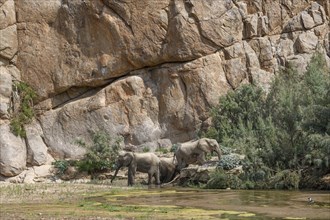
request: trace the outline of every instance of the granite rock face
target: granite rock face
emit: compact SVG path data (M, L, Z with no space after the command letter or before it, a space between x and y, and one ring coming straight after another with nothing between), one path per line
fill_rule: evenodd
M188 0L84 0L50 0L46 1L22 0L0 0L0 93L0 125L6 127L6 135L11 134L8 126L15 108L15 90L11 89L16 82L23 81L30 85L39 95L35 103L36 119L32 124L26 126L27 134L26 141L16 140L27 150L18 157L26 160L10 171L1 168L1 174L8 176L18 175L24 166L39 166L47 163L49 154L56 158L80 158L86 151L74 144L78 138L89 140L91 131L103 130L114 136L119 135L124 137L124 142L140 146L147 145L154 149L160 146L186 141L195 138L198 131L208 128L210 124L209 109L216 105L221 96L243 84L254 83L267 90L276 72L290 62L303 72L313 53L318 51L324 54L330 66L329 1L273 0L232 0L210 1ZM9 152L18 146L3 135L0 152ZM11 162L1 158L2 167L10 166Z

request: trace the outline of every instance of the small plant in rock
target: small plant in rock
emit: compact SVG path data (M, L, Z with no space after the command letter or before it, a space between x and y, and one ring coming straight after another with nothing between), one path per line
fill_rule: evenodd
M163 147L159 147L157 151L163 154L167 154L169 152L167 148Z
M70 165L69 161L65 160L55 160L57 161L52 162L53 165L56 170L56 174L59 175L63 175L66 171Z
M13 96L14 102L18 102L17 108L13 108L13 116L11 121L10 124L11 131L17 136L24 137L26 137L26 133L24 127L24 125L28 124L32 119L35 115L33 107L33 102L37 97L37 95L35 91L27 84L23 82L18 82L13 84Z
M150 147L146 146L144 146L142 150L144 152L150 152Z
M90 145L85 144L83 141L77 141L77 144L87 149L87 153L85 154L84 158L77 162L77 166L80 171L84 171L91 175L93 179L97 173L108 171L113 169L115 162L117 156L120 149L120 144L122 140L120 137L112 138L104 132L99 131L94 133L92 139L93 143Z
M173 144L170 150L170 152L176 152L177 148L178 150L179 145L177 144Z

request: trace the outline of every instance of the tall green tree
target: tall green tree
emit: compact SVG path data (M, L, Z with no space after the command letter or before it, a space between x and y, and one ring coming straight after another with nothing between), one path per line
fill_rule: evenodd
M306 133L306 141L307 153L305 156L305 163L308 165L313 165L317 170L321 174L326 172L330 172L330 68L327 67L326 63L321 54L315 54L308 66L306 74L304 76L304 80L303 85L306 92L306 99L307 105L304 114L302 126L303 129Z

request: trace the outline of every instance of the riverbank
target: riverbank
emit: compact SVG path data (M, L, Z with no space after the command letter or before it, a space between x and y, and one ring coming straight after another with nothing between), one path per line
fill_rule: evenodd
M119 180L112 186L108 182L72 183L57 183L47 184L43 183L31 184L0 184L0 211L2 220L13 219L179 219L286 219L330 219L330 191L261 191L243 190L239 191L233 190L203 190L191 188L149 188L143 185L127 188L125 180ZM309 203L307 197L313 197L314 203Z

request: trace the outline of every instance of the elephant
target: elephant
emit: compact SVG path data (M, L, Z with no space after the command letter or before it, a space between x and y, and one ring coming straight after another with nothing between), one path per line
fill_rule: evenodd
M186 167L190 164L194 164L196 163L200 165L204 164L206 161L205 157L207 153L214 152L217 154L219 161L221 158L221 151L218 142L214 139L204 138L200 138L202 139L187 142L180 144L179 145L174 155L177 161L178 170L180 171L181 169Z
M155 179L156 184L159 185L160 183L160 159L153 153L147 152L149 153L136 153L132 152L120 151L118 155L116 162L116 170L111 182L112 183L116 176L120 168L124 167L128 167L128 186L130 186L134 185L134 182L136 171L146 173L148 173L148 185L151 185L153 176Z
M178 172L177 171L177 165L174 163L172 158L168 158L162 157L160 159L160 181L162 184L167 183L173 180L173 179Z

